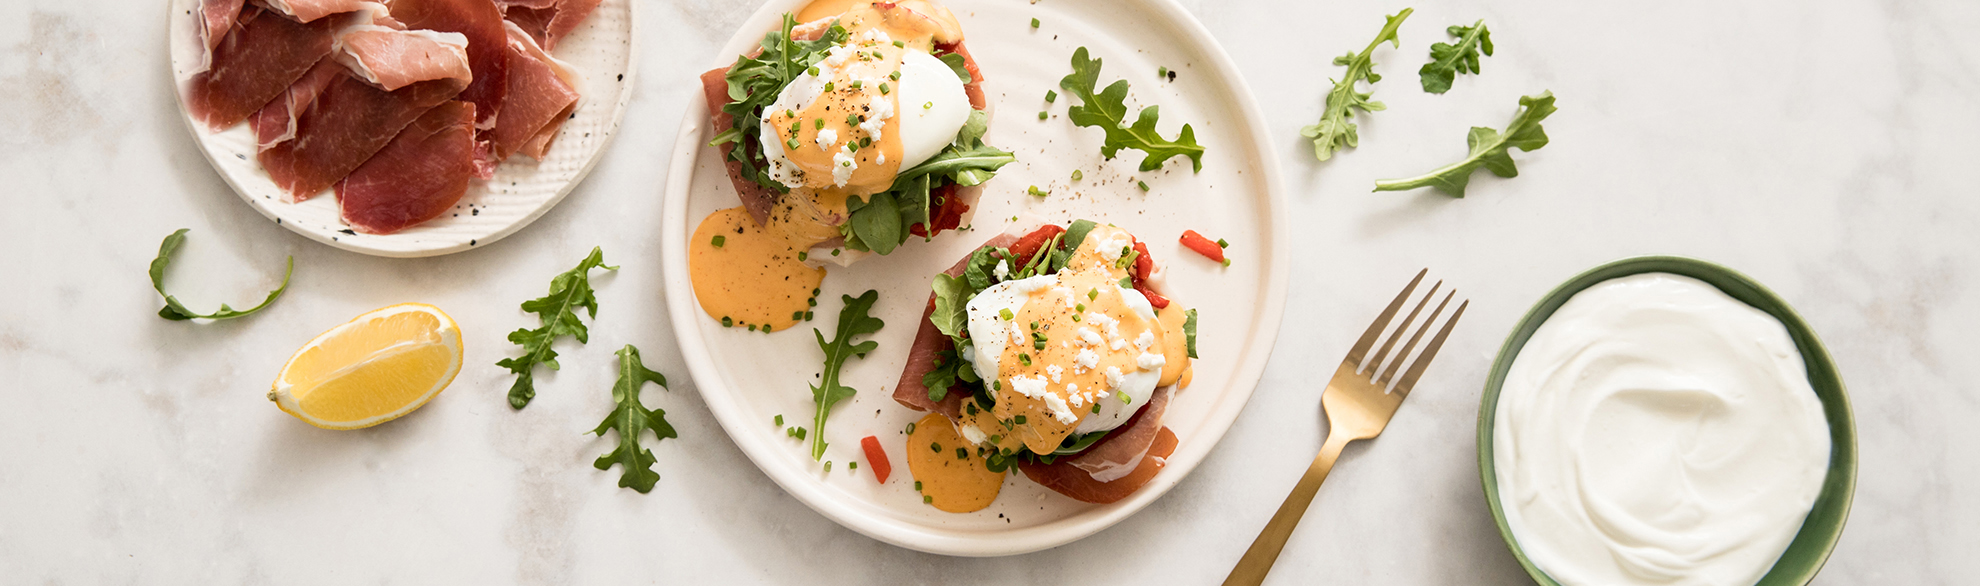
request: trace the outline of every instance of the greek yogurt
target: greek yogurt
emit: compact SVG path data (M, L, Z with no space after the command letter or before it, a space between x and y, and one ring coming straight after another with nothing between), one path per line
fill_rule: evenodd
M1746 586L1756 583L1774 564L1801 527L1824 482L1831 449L1827 423L1796 346L1781 322L1701 281L1663 272L1610 279L1577 293L1547 319L1520 350L1509 371L1496 406L1493 455L1503 512L1514 537L1532 562L1562 584Z

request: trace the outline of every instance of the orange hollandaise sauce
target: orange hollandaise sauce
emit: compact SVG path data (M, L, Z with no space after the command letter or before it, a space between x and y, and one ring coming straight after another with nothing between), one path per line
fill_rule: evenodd
M729 326L772 331L783 330L803 320L809 312L825 270L809 266L800 260L800 251L787 240L760 227L742 207L717 210L701 223L689 244L689 270L696 298L705 312Z
M944 512L962 513L980 510L991 504L1000 493L1004 474L989 471L976 446L963 438L954 424L946 416L931 412L916 423L913 433L909 434L906 447L909 469L925 502Z
M1166 362L1157 386L1179 385L1179 389L1187 387L1192 377L1193 370L1191 360L1188 354L1188 344L1184 325L1186 321L1188 309L1172 299L1168 307L1156 311L1161 331L1162 349Z

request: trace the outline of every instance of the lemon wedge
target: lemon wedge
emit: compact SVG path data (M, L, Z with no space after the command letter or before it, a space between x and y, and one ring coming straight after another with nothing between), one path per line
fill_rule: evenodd
M279 409L316 427L340 430L364 428L395 419L417 409L448 386L456 376L462 362L462 347L458 325L442 310L428 304L406 303L374 310L319 335L296 352L283 368L267 396Z

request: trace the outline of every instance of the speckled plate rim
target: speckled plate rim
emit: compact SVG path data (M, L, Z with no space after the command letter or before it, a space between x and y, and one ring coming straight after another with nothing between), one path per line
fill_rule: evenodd
M168 75L181 118L203 157L228 186L251 208L293 232L336 248L379 257L414 258L451 254L485 246L529 226L568 196L605 157L629 108L639 67L641 27L639 0L624 0L628 22L627 29L625 71L592 72L580 70L579 75L617 75L620 90L614 95L600 97L612 100L598 133L602 135L577 171L536 207L499 226L490 225L463 238L434 238L421 235L417 226L398 233L383 235L360 234L297 221L295 204L286 203L268 193L256 193L245 178L218 159L215 134L194 119L186 102L184 87L176 74ZM167 0L161 3L166 9L168 70L176 71L183 43L197 43L187 37L196 34L181 15L200 0Z
M1101 507L1099 513L1003 532L966 532L915 526L866 515L856 508L834 500L813 479L765 463L773 450L784 450L756 419L747 419L731 390L720 386L719 368L698 328L683 325L704 319L687 278L687 241L695 224L687 217L695 170L709 113L703 93L695 90L689 100L669 167L663 210L662 246L668 311L681 352L701 396L728 435L754 464L789 494L823 516L871 538L905 548L944 555L983 557L1016 555L1048 549L1091 536L1144 509L1175 486L1198 465L1235 422L1261 377L1280 331L1289 280L1288 266L1283 262L1274 263L1254 335L1242 344L1257 351L1245 353L1235 367L1232 386L1222 390L1224 398L1206 415L1198 437L1181 445L1160 474L1127 499ZM1244 147L1265 154L1253 161L1266 187L1262 200L1270 211L1286 208L1274 139L1254 96L1235 64L1207 29L1175 0L1123 0L1137 5L1186 34L1175 42L1195 44L1210 66L1204 69L1232 94L1250 141ZM1287 221L1284 213L1268 213L1271 259L1288 259ZM744 23L768 22L799 0L770 0Z
M1675 256L1639 256L1613 261L1582 272L1544 295L1513 328L1494 362L1482 396L1477 426L1478 461L1483 492L1500 534L1516 559L1538 585L1560 586L1529 559L1509 529L1499 496L1493 453L1493 433L1497 401L1503 383L1519 350L1542 323L1575 294L1601 281L1642 273L1663 272L1696 278L1776 318L1787 328L1806 364L1809 379L1821 401L1831 437L1831 458L1822 488L1803 525L1771 570L1758 582L1758 586L1797 586L1806 584L1820 571L1837 543L1849 514L1855 486L1857 451L1854 422L1846 388L1829 353L1809 325L1782 298L1753 279L1733 269L1704 260Z

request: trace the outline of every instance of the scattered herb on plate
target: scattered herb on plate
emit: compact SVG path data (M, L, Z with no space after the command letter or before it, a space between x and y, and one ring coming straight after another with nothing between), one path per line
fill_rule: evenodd
M1124 102L1130 86L1126 80L1118 80L1096 94L1095 90L1103 60L1090 58L1087 48L1079 47L1071 58L1073 72L1060 80L1060 87L1082 103L1068 108L1067 117L1078 127L1099 127L1106 132L1101 150L1104 157L1111 159L1123 148L1141 151L1146 155L1139 168L1142 172L1159 169L1169 158L1183 156L1190 158L1194 171L1200 172L1204 147L1197 144L1192 127L1188 123L1183 125L1177 138L1173 141L1163 138L1156 129L1159 116L1159 106L1149 106L1141 110L1131 126L1126 122L1127 110Z
M1471 26L1453 25L1446 30L1448 34L1459 39L1456 45L1439 42L1432 45L1430 53L1431 61L1422 66L1419 72L1421 86L1427 93L1442 94L1450 89L1456 75L1460 73L1479 74L1480 52L1487 57L1493 55L1494 49L1488 30L1482 19Z
M629 344L616 353L619 357L619 376L611 392L617 407L591 433L602 437L608 429L618 433L619 445L614 451L595 459L593 466L599 470L608 470L616 462L623 471L617 486L631 488L641 493L648 493L660 477L652 468L656 460L651 450L640 445L642 433L650 430L658 441L678 437L677 432L665 418L665 410L645 408L639 398L641 388L650 381L666 389L665 376L643 366L637 349Z
M876 290L869 290L857 298L842 294L844 306L839 317L835 339L828 342L820 330L813 328L817 343L825 355L824 368L819 384L812 386L812 395L817 406L811 432L811 454L815 461L821 459L827 445L824 430L826 420L832 407L841 401L855 395L857 390L839 383L841 370L848 358L855 356L862 358L877 348L877 341L869 340L855 344L851 340L856 336L868 336L879 331L884 325L883 321L868 314L879 297Z
M1503 134L1488 127L1472 127L1467 138L1470 152L1467 158L1416 177L1376 181L1375 191L1400 191L1432 186L1450 196L1462 198L1472 172L1482 166L1498 176L1509 178L1519 175L1516 166L1509 154L1510 147L1530 152L1548 145L1548 139L1540 122L1557 110L1554 96L1547 90L1540 95L1520 97L1520 107Z
M258 305L244 310L236 310L223 303L216 312L209 314L198 314L186 308L178 299L163 290L164 273L170 262L171 257L184 241L189 229L179 229L162 241L157 255L149 266L149 276L155 290L164 298L165 304L158 312L159 316L167 320L182 321L198 318L215 320L237 318L255 313L267 307L285 292L293 272L293 256L288 257L287 268L281 284Z
M543 364L554 370L559 368L552 342L559 336L572 337L582 344L588 342L588 327L575 315L578 308L586 309L595 322L597 306L594 292L589 283L589 270L596 268L615 271L619 267L603 265L601 248L595 247L575 268L553 278L547 295L520 304L525 312L539 314L541 326L535 329L522 328L510 333L507 340L523 347L524 355L500 360L497 365L510 370L518 376L508 394L508 401L515 410L525 407L534 397L533 370L536 365Z
M1313 139L1316 158L1321 161L1328 161L1337 150L1359 146L1357 125L1351 121L1356 108L1366 113L1386 109L1383 103L1369 100L1372 96L1372 85L1383 78L1373 71L1372 52L1385 40L1399 48L1398 30L1403 21L1414 12L1407 7L1397 14L1389 16L1383 29L1361 53L1349 53L1334 59L1333 64L1347 66L1348 70L1329 92L1322 116L1318 123L1302 128L1301 135ZM1371 86L1370 92L1360 92L1355 85L1365 79Z

